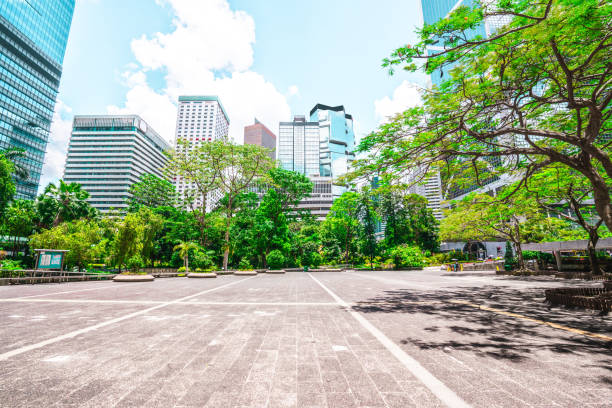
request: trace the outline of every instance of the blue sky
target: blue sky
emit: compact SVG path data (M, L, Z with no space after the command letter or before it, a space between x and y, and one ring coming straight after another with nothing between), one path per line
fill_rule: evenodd
M411 84L426 85L427 77L417 74L399 73L391 78L379 64L395 47L415 41L414 29L421 24L420 1L380 0L376 2L363 0L305 1L273 0L78 0L66 53L58 104L41 186L60 177L73 114L135 113L140 115L171 143L174 137L175 103L178 94L219 94L230 116L230 134L241 143L242 127L256 116L273 130L278 128L278 120L289 120L293 114L306 114L317 103L332 105L342 104L354 116L357 137L370 132L386 116L418 103L418 96Z

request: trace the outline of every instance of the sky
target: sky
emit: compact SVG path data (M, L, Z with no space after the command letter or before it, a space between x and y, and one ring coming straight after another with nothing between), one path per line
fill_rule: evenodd
M381 66L381 60L399 46L416 42L415 30L423 23L419 0L308 0L77 0L64 62L62 79L43 170L40 189L62 176L73 116L80 114L138 114L172 145L174 138L178 95L218 95L230 117L230 137L242 144L244 126L252 123L255 117L274 131L278 131L278 122L291 120L293 115L306 115L315 104L344 105L346 112L352 114L357 139L372 131L389 116L421 103L417 89L428 84L424 74L400 72L391 77Z

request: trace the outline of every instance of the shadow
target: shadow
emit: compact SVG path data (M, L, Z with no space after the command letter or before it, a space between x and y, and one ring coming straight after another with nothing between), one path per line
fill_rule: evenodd
M553 328L545 324L477 308L484 306L567 327L610 336L612 332L612 323L610 319L585 310L550 306L544 302L544 288L520 288L508 286L489 285L474 287L455 287L429 291L406 289L385 291L382 295L355 303L353 310L364 313L385 313L406 314L416 321L422 320L425 327L421 335L415 334L402 340L403 344L412 345L422 349L433 349L444 350L448 348L470 352L475 354L513 362L519 362L531 357L535 352L544 351L566 355L609 356L612 349L612 341L600 340L570 331ZM559 286L585 285L584 280ZM452 302L468 302L470 305Z

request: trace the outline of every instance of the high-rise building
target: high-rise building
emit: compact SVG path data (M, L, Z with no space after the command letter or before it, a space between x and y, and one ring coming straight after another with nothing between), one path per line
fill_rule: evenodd
M319 126L319 122L307 122L304 115L295 115L292 122L280 122L279 127L279 138L278 159L284 169L301 173L307 176L319 176L320 172L320 147Z
M177 143L181 140L189 142L190 149L195 149L203 143L221 139L227 139L230 121L226 111L217 96L179 96L175 143L176 150L183 148ZM201 196L194 193L196 185L176 175L174 182L178 196L183 199L189 196L194 198L192 205L199 208L204 204ZM219 192L213 192L207 197L205 210L210 211L222 196Z
M20 164L28 170L29 176L27 180L17 180L16 198L34 199L37 193L40 178L62 71L62 65L76 0L30 0L26 1L4 0L0 2L0 149L13 148L23 148L27 157L20 159Z
M333 107L321 104L316 104L310 112L310 122L319 122L319 140L320 176L325 177L330 177L335 180L339 177L348 173L350 166L354 159L354 151L355 140L352 115L346 113L342 105ZM347 189L338 185L333 185L332 193L335 199Z
M263 124L256 119L255 120L253 125L245 126L244 129L244 144L249 144L261 146L270 150L270 156L272 160L276 160L276 135Z
M104 213L113 208L123 213L127 206L126 200L130 197L129 190L132 184L138 182L141 175L147 173L163 178L162 169L167 161L164 151L169 149L170 145L161 137L143 120L138 115L114 116L99 115L85 116L74 116L72 130L64 172L64 181L79 183L90 194L89 203Z

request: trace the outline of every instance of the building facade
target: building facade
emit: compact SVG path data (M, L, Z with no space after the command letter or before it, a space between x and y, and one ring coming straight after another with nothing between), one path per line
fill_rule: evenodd
M271 160L276 160L276 135L263 124L256 119L255 120L253 125L245 126L244 129L244 144L248 144L257 145L271 150L270 153Z
M283 169L301 173L309 177L314 176L319 176L320 172L320 150L319 123L306 121L305 116L299 115L295 115L292 122L280 122L279 127L279 136L278 159Z
M112 209L124 212L128 206L126 202L130 196L129 191L131 185L139 181L141 175L147 173L163 178L162 168L166 165L167 159L163 152L171 146L151 128L146 122L136 115L118 116L93 115L91 116L75 116L67 156L64 173L64 182L78 182L90 195L88 202L104 214Z
M346 113L343 106L329 106L321 104L316 104L310 112L310 122L319 122L319 174L323 177L330 177L334 180L348 172L354 159L354 155L355 139L353 127L353 119L351 115ZM346 188L338 185L334 185L332 193L335 199L347 190Z
M76 0L45 0L11 1L2 0L0 4L0 149L15 148L24 149L26 156L18 163L28 170L29 176L27 180L17 180L17 189L15 198L26 199L35 199L39 183L62 71L62 65Z
M177 142L184 141L189 143L188 149L197 149L202 143L228 138L230 119L218 96L179 96L175 142L175 149L179 150L185 148ZM195 185L177 175L173 180L178 197L183 200L192 197L191 206L196 207L201 207L205 204L199 195L194 193ZM221 197L220 192L213 192L207 197L205 210L209 211L214 207Z

